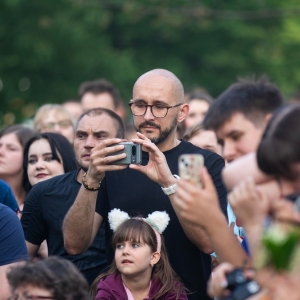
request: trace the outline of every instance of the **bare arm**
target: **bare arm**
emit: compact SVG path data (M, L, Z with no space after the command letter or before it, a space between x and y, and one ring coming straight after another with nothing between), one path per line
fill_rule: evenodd
M82 186L73 205L72 206L66 216L63 223L63 228L64 244L65 248L69 253L73 255L81 253L85 251L92 243L102 223L103 219L99 214L95 213L96 204L97 196L98 192L88 191Z
M38 253L40 246L38 245L33 244L27 241L26 240L26 245L29 256L32 258Z
M262 184L267 182L273 180L273 177L267 175L260 170L257 164L256 156L255 152L245 155L240 158L229 164L224 168L222 173L222 177L224 184L228 190L232 190L232 188L248 177L251 176L256 184Z
M182 219L193 223L201 227L206 233L210 240L213 250L217 252L218 256L221 261L226 261L236 266L240 266L249 260L248 259L247 255L241 247L238 241L228 225L225 217L220 208L217 193L210 177L205 167L202 169L202 176L203 188L200 188L187 181L183 180L179 180L177 190L174 196L174 205L177 206L178 213Z
M84 252L92 243L103 221L102 216L95 212L98 191L94 191L88 190L82 185L76 198L74 203L68 212L63 223L63 228L64 244L67 251L72 255ZM97 187L99 183L104 179L106 171L121 170L127 166L109 165L107 163L124 158L126 154L122 154L106 157L106 155L120 150L125 147L121 145L107 147L113 144L117 144L123 140L119 139L114 139L107 139L95 147L92 151L89 167L86 177L87 184L91 187ZM81 169L81 174L84 174Z

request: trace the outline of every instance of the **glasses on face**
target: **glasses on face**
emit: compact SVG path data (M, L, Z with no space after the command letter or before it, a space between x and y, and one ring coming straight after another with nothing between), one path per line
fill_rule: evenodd
M51 122L45 123L43 124L43 128L46 130L53 130L57 124L60 128L65 129L69 128L72 124L71 121L67 120L61 120L63 121L55 122Z
M50 300L50 299L55 300L55 297L49 296L44 296L36 295L26 294L20 295L14 294L16 295L12 295L8 300L36 300L40 299L40 300L44 299L45 300L49 299Z
M141 116L145 115L146 112L148 107L150 107L151 112L154 117L159 118L164 118L167 114L169 109L172 108L182 105L182 103L177 104L173 106L168 106L161 104L148 105L144 103L135 102L131 102L128 104L130 107L131 111L134 116Z

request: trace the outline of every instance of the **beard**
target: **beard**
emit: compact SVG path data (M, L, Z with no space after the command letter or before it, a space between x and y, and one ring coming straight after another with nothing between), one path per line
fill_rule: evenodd
M159 135L156 137L148 137L152 143L158 145L164 142L176 128L178 123L177 118L176 116L172 121L171 126L165 129L166 130L161 130L161 126L160 125L150 121L146 121L141 123L138 127L134 124L135 129L140 132L141 132L142 127L147 126L151 126L156 128L159 129Z

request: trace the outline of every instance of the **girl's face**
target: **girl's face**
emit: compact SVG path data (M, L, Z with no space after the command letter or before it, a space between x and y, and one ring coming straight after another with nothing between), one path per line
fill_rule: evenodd
M23 150L22 146L18 140L17 136L14 133L10 133L5 135L0 138L0 176L13 176L18 174L22 171L23 155Z
M59 175L64 174L64 169L63 164L54 159L51 150L50 145L47 139L41 139L32 143L29 149L28 156L28 164L27 169L28 177L29 181L32 186L39 182L53 177ZM61 156L60 158L62 163Z
M74 135L75 131L71 121L67 116L62 113L55 110L50 110L43 122L41 129L41 132L53 132L58 133L66 137L69 141L72 144L74 140Z
M142 242L129 241L125 241L116 245L115 256L115 260L117 268L122 275L122 276L143 275L147 275L151 276L152 269L152 265L156 264L160 258L160 254L157 252L152 252L150 246Z

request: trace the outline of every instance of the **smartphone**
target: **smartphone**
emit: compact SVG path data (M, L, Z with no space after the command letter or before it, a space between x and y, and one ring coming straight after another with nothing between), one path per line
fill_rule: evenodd
M120 165L140 164L142 163L142 147L140 144L136 144L132 142L121 142L120 145L124 145L124 149L123 149L119 151L108 154L107 156L111 156L124 153L126 154L126 157L120 160L114 161L107 164ZM112 145L110 146L115 146L116 144Z
M178 163L179 175L182 179L185 179L200 187L202 186L201 181L201 170L204 165L204 157L200 154L184 154L179 157Z

